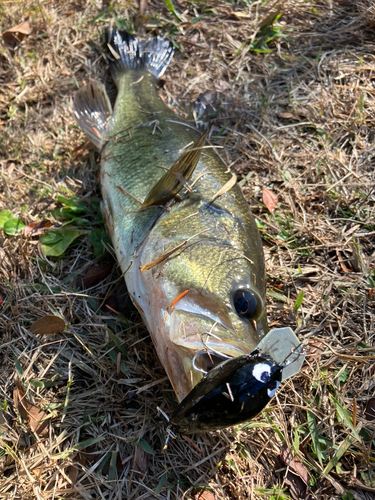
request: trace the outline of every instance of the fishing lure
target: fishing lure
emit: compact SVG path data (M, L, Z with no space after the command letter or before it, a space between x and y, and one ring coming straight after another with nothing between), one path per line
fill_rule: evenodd
M281 362L276 361L273 355L280 360L280 353L285 353L286 344L282 348L279 344L282 337L276 338L279 331L285 332L284 339L288 336L289 341L294 334L290 329L275 329L266 337L264 344L273 354L263 352L259 347L251 354L228 359L214 368L200 381L180 404L173 413L170 420L170 428L172 432L186 434L220 429L238 424L250 420L260 413L274 396L282 381L294 374L296 370L299 370L303 362L304 354L301 344L295 345ZM283 373L291 364L295 365L290 373ZM217 355L216 351L209 354ZM270 343L271 337L274 342Z

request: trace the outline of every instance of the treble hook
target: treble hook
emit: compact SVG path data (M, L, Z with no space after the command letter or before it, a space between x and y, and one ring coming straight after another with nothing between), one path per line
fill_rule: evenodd
M202 354L213 354L219 357L221 357L225 359L231 359L231 356L229 356L225 354L215 350L211 348L207 348L206 350L201 350L197 352L196 353L193 358L192 363L193 368L197 371L203 373L205 376L208 372L200 368L195 364L196 358ZM207 345L202 341L204 343L205 347Z

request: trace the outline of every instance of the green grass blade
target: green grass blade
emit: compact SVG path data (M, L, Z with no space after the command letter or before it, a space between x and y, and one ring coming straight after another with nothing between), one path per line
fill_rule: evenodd
M307 421L309 430L311 435L313 447L313 449L316 455L321 466L323 465L323 459L324 459L320 445L315 415L311 412L307 410Z
M352 436L348 436L340 445L339 447L330 461L325 468L323 472L323 476L327 476L332 469L333 468L337 465L339 461L344 454L350 447L354 441L356 439Z
M353 424L353 422L348 411L349 410L344 409L340 403L331 395L330 396L330 397L336 408L339 422L340 421L348 428L352 431L353 436L361 443L362 443L362 439L360 434L355 428Z
M284 443L286 443L286 440L283 434L277 426L272 419L268 414L266 410L265 412L262 413L262 414L267 421L273 428L276 433L282 441Z
M302 304L304 296L304 292L305 291L301 290L298 295L295 303L294 308L294 309L296 313Z
M181 16L177 13L173 4L171 0L164 0L164 2L168 9L174 16L178 21L182 22L182 20Z
M76 444L73 447L74 450L78 450L78 451L93 445L105 439L105 437L106 436L102 435L95 438L91 438Z
M160 479L158 484L155 490L155 494L158 495L162 489L164 485L167 480L168 476L168 472L164 472Z

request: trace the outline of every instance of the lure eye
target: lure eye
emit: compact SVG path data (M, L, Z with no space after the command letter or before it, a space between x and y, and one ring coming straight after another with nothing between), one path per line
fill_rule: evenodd
M255 315L257 307L257 299L255 295L250 291L245 289L241 289L236 291L233 298L233 301L236 312L242 317L250 319Z

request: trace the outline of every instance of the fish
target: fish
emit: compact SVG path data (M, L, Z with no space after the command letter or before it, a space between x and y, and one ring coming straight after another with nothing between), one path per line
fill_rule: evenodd
M93 80L79 90L74 97L73 110L77 123L101 154L100 176L103 217L130 295L150 334L159 359L167 374L180 404L186 410L193 403L186 399L198 384L204 385L207 376L213 377L223 363L235 363L235 371L244 370L239 360L245 359L244 365L269 363L278 366L266 353L264 360L252 353L269 332L265 304L265 266L261 238L254 218L234 176L213 147L206 143L207 135L175 113L160 97L157 91L157 83L168 67L174 52L173 45L168 39L158 36L142 40L124 31L113 29L108 32L107 51L110 71L117 88L117 98L113 109L104 85ZM205 422L204 430L220 428L216 417ZM206 390L213 390L210 378ZM188 431L200 430L191 424Z

